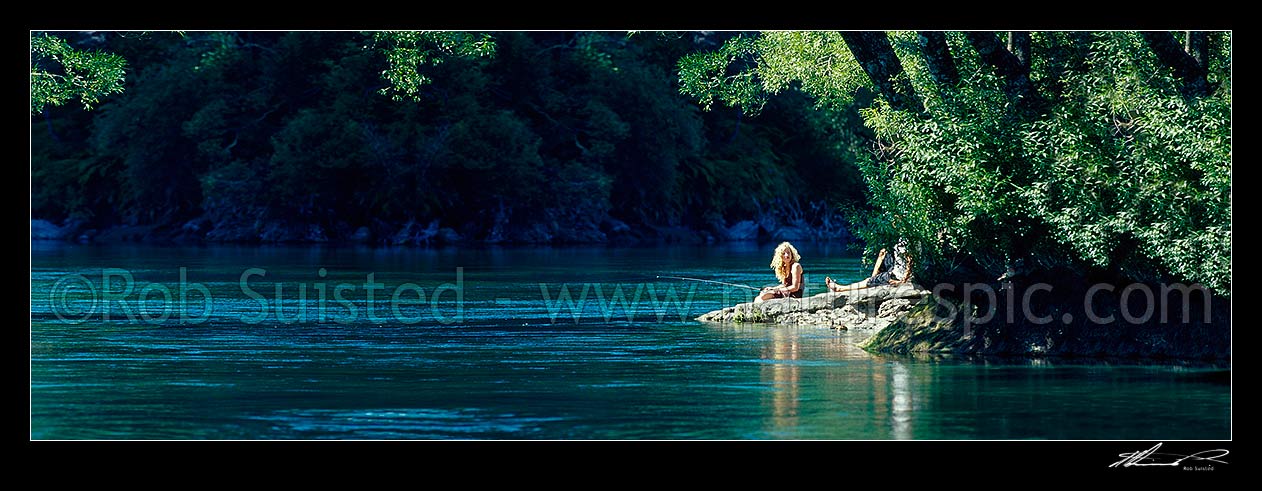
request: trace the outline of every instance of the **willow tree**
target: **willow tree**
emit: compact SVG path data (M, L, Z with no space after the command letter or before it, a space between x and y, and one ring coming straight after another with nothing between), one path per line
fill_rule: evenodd
M856 216L858 234L875 247L903 234L914 240L923 252L918 273L924 282L992 279L1016 263L1031 269L1066 267L1084 274L1106 272L1117 278L1198 282L1221 295L1230 296L1231 190L1231 39L1229 33L1183 32L1004 32L772 32L736 37L714 51L691 54L679 61L681 89L708 107L719 101L755 112L773 95L786 90L803 90L822 106L845 107L863 93L874 94L873 102L859 111L876 138L851 154L864 174L873 210Z
M61 37L48 34L32 32L30 41L31 57L31 114L39 114L48 106L59 106L69 101L77 99L85 110L90 110L108 95L122 92L127 66L125 60L116 54L96 50L76 49Z

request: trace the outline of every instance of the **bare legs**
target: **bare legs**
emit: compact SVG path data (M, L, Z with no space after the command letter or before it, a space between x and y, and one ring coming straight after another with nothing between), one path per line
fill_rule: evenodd
M771 292L762 292L754 299L754 303L758 303L777 298L781 297L775 293Z
M868 288L870 287L868 279L862 280L858 282L847 285L842 285L838 283L830 277L825 277L826 285L829 290L833 292L842 292Z

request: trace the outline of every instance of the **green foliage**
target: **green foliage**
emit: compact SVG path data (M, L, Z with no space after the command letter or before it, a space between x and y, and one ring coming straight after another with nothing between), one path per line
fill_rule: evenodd
M373 46L385 54L389 65L380 75L391 84L380 90L381 94L390 96L395 101L407 100L418 101L423 87L433 82L425 72L429 68L435 67L452 58L473 58L494 56L495 44L490 34L478 33L434 31L385 31L372 34Z
M838 32L777 31L764 33L755 37L739 36L725 42L719 49L689 54L679 61L681 92L698 98L705 110L710 110L716 100L739 107L755 115L767 103L768 97L795 86L816 97L819 103L841 108L853 104L856 90L868 84L867 76L854 59Z
M344 238L365 225L380 239L391 240L408 222L426 225L435 220L471 240L600 241L614 218L641 230L662 226L708 228L750 218L779 198L799 203L862 194L855 169L839 160L854 112L835 118L819 116L807 97L770 100L757 120L731 110L701 111L674 86L677 59L714 38L697 34L521 33L190 32L183 35L109 35L101 48L127 58L135 67L126 92L90 112L50 109L43 120L32 119L33 212L37 217L89 219L97 229L122 222L161 225L168 229L209 228L214 240L298 240L317 227L329 238Z
M781 31L764 33L757 41L760 62L757 68L767 92L775 94L789 88L794 81L800 83L802 91L816 96L818 101L838 107L844 107L854 103L856 90L868 84L868 78L854 59L838 32L807 32Z
M864 150L851 153L867 182L872 211L856 213L857 232L874 249L905 235L919 245L918 277L927 282L965 278L972 281L992 279L1019 258L1042 267L1066 266L1110 272L1121 277L1144 280L1164 278L1201 283L1224 295L1230 295L1231 188L1230 183L1230 39L1225 33L1211 35L1210 77L1217 87L1210 96L1187 100L1171 70L1162 65L1137 33L1034 33L1029 77L1045 107L1013 95L1009 82L984 63L961 33L948 33L949 46L962 78L957 87L942 87L932 79L912 33L890 33L891 43L905 70L904 75L925 102L924 113L896 110L880 99L860 112L874 137ZM830 33L770 33L740 43L756 67L730 74L731 47L689 56L681 61L682 89L708 107L715 99L746 108L758 101L743 89L732 89L730 81L763 80L762 90L772 94L800 80L802 89L827 107L853 103L859 86L868 84L840 40Z
M38 114L47 106L58 106L77 98L85 110L91 110L103 97L122 92L127 69L126 61L120 55L94 50L81 50L73 48L62 38L42 33L31 33L31 114Z
M198 186L190 160L192 143L184 135L184 124L192 119L196 110L189 102L205 95L199 94L204 78L200 76L188 76L196 60L190 57L180 57L162 68L141 70L135 78L133 87L110 104L104 105L95 119L90 145L92 154L119 171L118 176L125 184L120 191L120 211L126 217L125 221L153 220L169 213L189 209L199 202Z
M752 114L757 114L766 103L767 99L763 81L759 77L759 71L754 69L755 57L759 48L754 39L742 35L728 40L717 50L693 53L686 56L679 61L679 82L685 94L698 96L704 109L710 110L716 100L731 103Z

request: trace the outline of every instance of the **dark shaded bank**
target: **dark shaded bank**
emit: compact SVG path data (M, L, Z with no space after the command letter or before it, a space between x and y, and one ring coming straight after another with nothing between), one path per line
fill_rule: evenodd
M126 86L90 111L71 105L47 107L31 119L31 218L49 221L37 235L101 242L363 243L380 245L713 242L725 240L835 238L845 230L839 210L866 210L865 186L856 157L870 132L862 125L856 104L819 109L807 95L794 92L768 102L757 115L720 106L707 111L679 91L677 62L685 54L719 45L737 33L500 32L491 34L494 56L450 57L402 70L425 80L411 97L396 97L383 73L395 67L391 52L411 49L367 32L220 32L150 33L55 33L76 49L112 52L127 60ZM448 52L431 43L417 48Z
M1046 285L1018 285L997 291L993 303L973 299L971 303L941 296L930 296L917 303L901 318L867 340L861 347L871 352L1038 356L1229 361L1231 357L1231 313L1229 301L1189 286L1134 283L1130 285L1095 285L1047 290ZM1028 292L1030 301L1022 306Z
M343 223L328 229L317 224L276 220L268 221L216 223L204 218L159 225L117 225L98 228L82 221L68 220L60 225L41 219L31 220L31 237L35 240L58 240L100 243L134 242L191 244L202 243L333 243L393 246L426 246L481 243L486 244L610 244L625 245L660 243L700 244L733 241L825 241L846 244L853 239L845 223L833 213L823 219L764 214L753 219L726 224L720 220L703 227L660 225L633 225L608 217L601 221L598 228L577 228L561 226L556 223L499 224L488 229L468 223L458 229L440 225L439 219L425 223L410 221L401 223L376 220L371 224L356 227Z

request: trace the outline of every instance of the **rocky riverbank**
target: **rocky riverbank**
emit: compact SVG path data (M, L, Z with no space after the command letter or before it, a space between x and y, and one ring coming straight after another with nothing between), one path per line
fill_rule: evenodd
M1101 302L1092 309L1098 318L1111 318L1111 322L1095 323L1081 309L1081 301L1044 304L1031 308L1047 321L1016 314L1010 322L1002 309L986 322L969 324L960 305L947 299L931 297L905 311L897 321L875 333L859 346L870 352L901 353L931 353L1041 357L1045 356L1102 358L1230 361L1231 354L1230 302L1214 298L1208 322L1194 299L1191 303L1191 315L1185 316L1176 300L1167 312L1168 320L1164 321L1155 312L1150 318L1134 322L1124 320L1124 313L1119 305Z
M876 287L846 292L829 292L799 299L791 298L775 299L760 303L744 303L707 313L696 319L706 322L736 323L803 324L827 326L836 329L865 330L880 330L901 318L915 306L931 298L929 292L908 283L908 285Z
M1063 299L1041 302L1031 307L1037 318L1014 315L1010 321L1003 307L983 323L970 322L967 310L953 300L933 296L931 292L906 284L898 287L877 287L845 293L825 293L801 299L777 299L759 303L744 303L707 313L696 319L704 322L731 323L798 324L861 331L871 334L858 346L870 352L907 354L921 353L1043 357L1047 356L1103 358L1197 360L1228 361L1231 356L1230 302L1214 297L1206 320L1196 298L1192 299L1186 322L1180 296L1169 296L1168 322L1157 315L1138 323L1124 321L1122 306L1108 301L1103 295L1093 307L1095 316L1114 319L1107 323L1092 322L1086 312L1081 311L1081 296L1070 294Z

